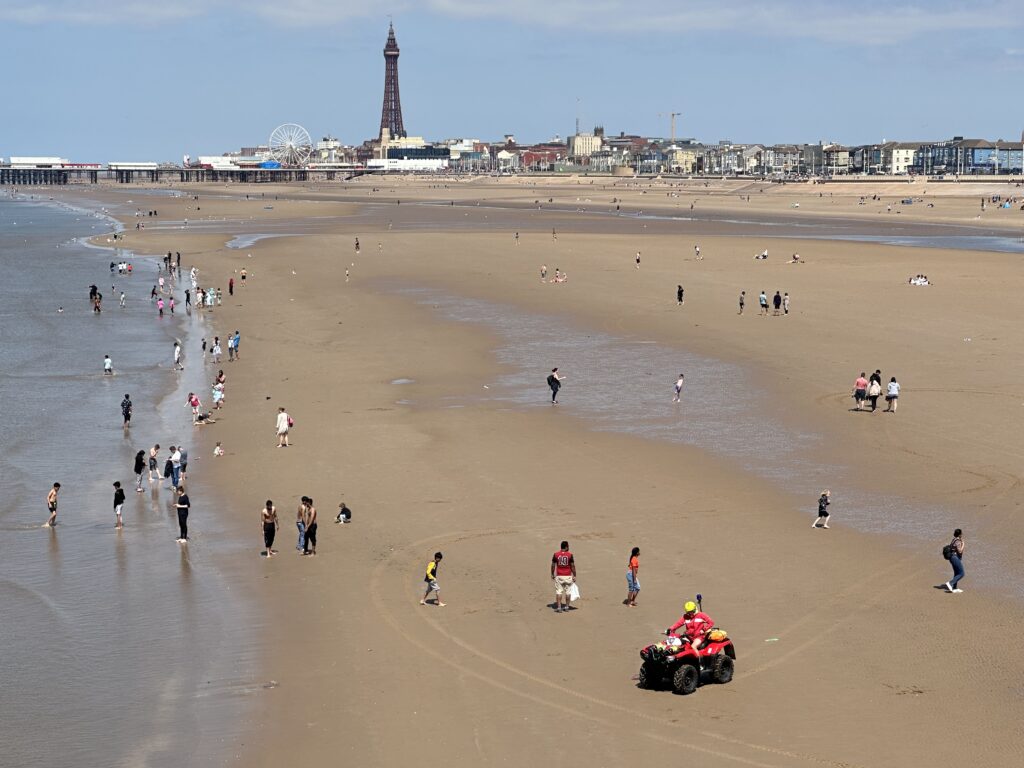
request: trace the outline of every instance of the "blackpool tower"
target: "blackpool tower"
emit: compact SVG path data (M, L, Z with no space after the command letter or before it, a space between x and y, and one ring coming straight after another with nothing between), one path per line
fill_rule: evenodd
M382 138L386 129L391 138L406 137L402 116L399 91L398 68L399 49L395 36L393 25L389 25L389 31L387 41L383 51L385 60L385 81L384 96L380 128Z

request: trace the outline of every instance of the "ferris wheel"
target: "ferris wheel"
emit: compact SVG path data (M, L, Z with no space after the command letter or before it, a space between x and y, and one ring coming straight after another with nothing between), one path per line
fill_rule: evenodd
M270 137L268 145L272 158L285 166L303 166L309 161L312 151L312 143L310 135L300 124L288 123L276 127Z

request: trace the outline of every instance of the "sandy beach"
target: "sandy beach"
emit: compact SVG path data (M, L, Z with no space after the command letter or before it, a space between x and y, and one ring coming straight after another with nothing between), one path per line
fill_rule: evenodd
M227 533L215 567L255 610L247 654L255 658L250 709L230 750L239 766L336 761L375 766L438 760L450 766L532 764L551 759L601 766L683 760L694 765L803 766L929 766L947 761L951 747L985 765L1014 765L1024 749L1017 716L1024 693L1024 654L1013 640L1024 616L1020 552L1022 379L1020 253L856 242L858 236L1022 239L1019 186L937 184L767 185L597 179L365 179L334 185L186 187L178 198L113 187L61 190L62 200L106 204L126 227L124 246L142 255L178 251L225 300L202 319L212 331L242 330L241 360L227 364L227 408L196 437L205 456L221 440L227 455L198 465L195 479ZM737 645L736 678L686 697L636 688L639 654L696 594ZM853 379L877 368L903 385L897 414L851 412ZM576 554L582 600L567 616L553 613L549 561L563 538ZM301 495L313 497L321 519L318 556L296 555L294 516ZM967 539L963 595L936 589L952 574L938 552L960 526ZM280 557L263 558L258 512L269 497L281 512ZM439 578L446 607L419 606L424 568L436 549L445 552ZM624 607L626 562L632 546L642 548L638 608ZM290 449L275 449L274 416L280 405L296 420ZM759 317L757 295L790 294L789 315ZM831 529L812 530L817 492L833 491ZM567 376L557 408L550 405L545 376L556 365ZM1018 195L1012 209L979 209L982 195ZM687 379L678 411L665 416L680 369ZM351 526L331 522L342 498L355 512ZM624 372L605 351L617 345L631 356ZM135 208L160 210L138 231ZM907 285L916 274L928 274L931 286ZM265 236L229 249L233 237Z

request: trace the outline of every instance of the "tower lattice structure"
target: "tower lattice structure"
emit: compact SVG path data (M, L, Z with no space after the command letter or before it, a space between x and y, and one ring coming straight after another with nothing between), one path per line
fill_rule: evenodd
M380 128L382 137L386 128L391 138L406 137L402 116L399 91L398 68L399 49L395 36L393 25L389 25L389 31L387 41L383 51L385 62L385 81L384 96Z

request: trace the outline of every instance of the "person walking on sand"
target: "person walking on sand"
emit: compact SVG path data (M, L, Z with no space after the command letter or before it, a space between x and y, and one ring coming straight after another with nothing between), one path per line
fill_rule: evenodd
M745 305L745 291L741 291L738 301L739 305L739 310L738 314L741 315L743 314Z
M158 463L158 456L160 448L160 444L156 444L149 450L148 471L148 478L150 486L154 481L154 474L158 484L161 480Z
M182 351L180 342L176 340L174 343L173 354L173 359L175 370L184 370L181 360Z
M305 516L304 520L305 524L305 534L302 555L316 556L316 539L318 527L317 518L317 512L312 498L306 496Z
M54 527L57 523L57 514L58 496L61 486L60 482L55 482L48 493L46 501L49 513L49 517L43 527Z
M639 560L640 551L639 547L633 547L631 553L628 563L626 575L628 593L624 604L631 607L636 607L636 599L640 590L640 584L638 580Z
M273 548L274 541L279 524L278 516L272 500L267 499L265 506L261 511L261 519L264 543L265 545L265 554L268 559L277 553Z
M682 306L684 303L684 289L682 285L677 285L677 290L676 295L677 301L677 305Z
M768 316L768 301L767 297L766 292L762 289L759 296L760 314L766 317Z
M232 277L228 280L229 296L233 296L234 288L234 278Z
M953 570L953 578L946 582L945 586L948 592L953 593L961 593L964 591L958 587L958 584L965 574L962 561L965 545L961 528L957 528L954 532L953 538L950 543L949 548L950 555L949 560Z
M211 351L213 357L213 361L218 365L221 361L222 350L219 338L215 336Z
M289 432L292 422L291 418L287 413L284 407L279 407L276 419L276 432L279 442L277 447L289 447Z
M116 519L115 528L119 529L123 528L122 511L125 500L125 493L121 486L120 480L113 483L114 490L113 503L113 507Z
M871 412L875 412L877 408L877 401L882 391L882 384L873 378L869 382L867 393L867 398L870 402Z
M420 605L426 605L429 597L432 592L436 594L435 603L438 607L443 607L447 604L441 601L440 592L440 587L437 580L437 571L444 555L440 552L436 552L432 560L427 565L424 579L426 586L424 595L420 602Z
M783 296L783 305L784 315L788 315L790 307L790 297L787 291Z
M863 403L866 397L868 384L868 381L865 377L865 373L861 372L860 376L855 380L853 396L856 402L856 406L855 410L859 411L863 409Z
M548 271L546 264L541 266L540 270L541 282L546 282L547 271Z
M891 377L891 379L887 386L886 399L888 406L885 412L896 412L900 390L900 386L895 377Z
M679 403L681 400L681 393L684 383L684 374L680 373L678 378L674 386L674 390L673 403Z
M308 497L302 495L296 514L296 525L298 533L297 543L295 547L297 551L302 551L304 547L305 541L306 523L305 525L306 515L306 508L308 501Z
M547 382L552 394L551 402L553 405L558 403L557 398L561 383L566 377L560 375L556 366L547 378Z
M702 260L701 251L700 245L698 244L694 246L695 252L695 260Z
M190 500L183 485L177 488L176 509L179 527L179 534L178 543L187 543L188 539L188 519L190 511Z
M146 454L145 450L139 450L135 456L133 470L136 476L136 492L143 493L142 483L143 479L143 475L146 471Z
M555 587L555 601L554 606L555 612L569 611L570 590L576 579L576 567L573 554L569 549L568 541L562 541L559 550L552 556L550 573Z
M777 290L773 298L774 316L779 316L782 305L782 297L779 291Z
M123 428L128 430L132 418L133 406L129 393L125 393L124 398L121 402L120 406L123 418Z
M831 503L830 498L830 490L825 489L821 494L818 500L818 515L811 528L816 528L821 527L826 529L829 528L828 521L829 516L828 507Z
M641 252L637 251L635 258L636 268L638 271L640 268L641 256Z
M112 361L108 353L107 355L104 356L103 367L103 374L108 376L113 374Z

